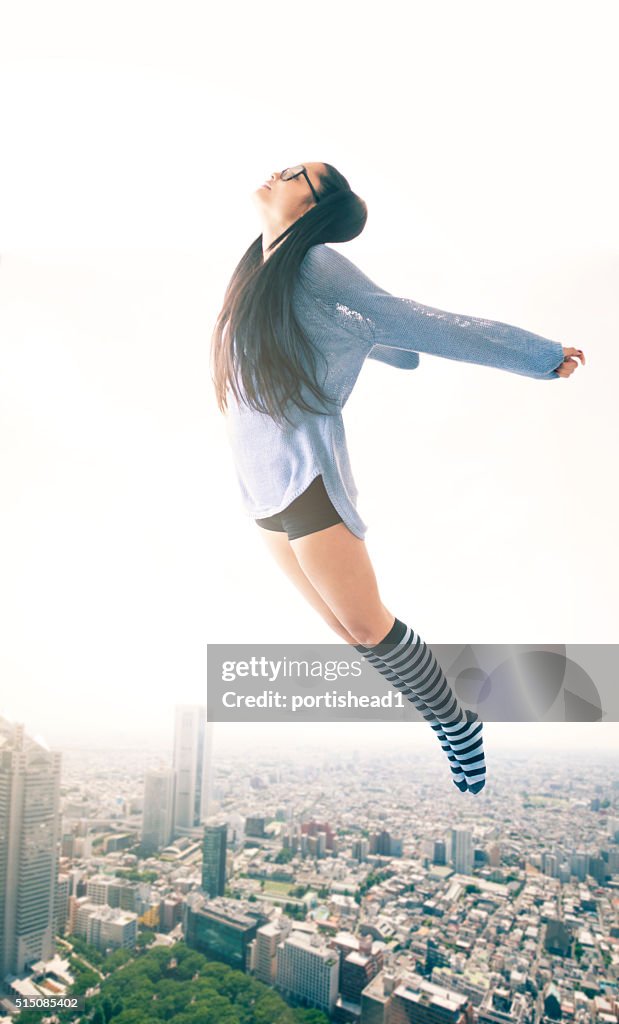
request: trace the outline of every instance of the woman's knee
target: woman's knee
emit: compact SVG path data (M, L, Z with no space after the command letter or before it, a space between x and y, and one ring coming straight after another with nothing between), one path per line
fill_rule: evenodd
M332 611L331 611L326 604L320 610L323 619L336 634L347 643L354 644L358 642L350 633L347 629Z
M329 617L326 620L333 630L347 643L353 645L359 644L368 647L373 646L381 641L389 631L390 626L378 628L360 624L350 626L346 623L342 623L334 616L333 618Z
M351 645L357 644L359 642L340 622L336 625L331 626L337 634L347 643Z
M353 636L356 643L366 647L373 647L380 643L389 632L393 625L394 620L394 616L385 609L385 614L376 620L366 620L362 619L357 621L345 622L344 624L349 633Z

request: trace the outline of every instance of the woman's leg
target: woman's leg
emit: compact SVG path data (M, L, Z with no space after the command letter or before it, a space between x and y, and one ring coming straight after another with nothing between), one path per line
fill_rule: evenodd
M443 728L444 733L466 776L468 788L477 794L485 785L485 764L481 736L482 727L476 714L461 707L432 651L418 635L387 610L380 597L375 575L364 541L358 538L341 522L328 528L292 540L290 544L303 571L321 598L348 632L354 637L361 651L376 656L375 668L392 681L394 674L411 696L412 702L430 711Z
M384 605L380 597L375 574L364 541L355 536L342 522L327 528L290 541L290 545L303 572L315 590L350 635L355 639L351 642L369 647L379 643L394 625L395 617Z
M260 527L259 531L266 545L277 564L309 603L338 635L349 644L355 644L355 638L347 631L328 605L321 597L300 566L286 533L265 530Z
M465 774L441 726L433 712L370 648L385 637L396 621L394 616L385 607L379 594L375 573L364 542L352 534L343 523L337 525L289 542L299 563L294 575L301 569L307 581L301 587L315 607L321 606L337 616L337 621L346 624L350 637L349 642L385 677L414 704L433 729L449 762L454 784L463 793L468 787Z
M369 638L368 624L383 620L383 630L378 639L384 638L397 621L385 608L380 599L374 571L363 541L355 537L342 523L289 542L285 533L260 530L261 534L276 562L306 599L339 636L365 656L367 660L415 705L434 730L449 761L454 783L461 792L468 788L466 778L452 747L434 713L396 673L370 647L359 643L359 635ZM347 629L335 612L333 605L333 580L337 580L338 605L342 617L349 619L346 610L351 603L353 614L349 620L366 624L362 627L355 627L357 636ZM329 601L324 599L314 583L322 574L324 591L329 597ZM339 534L342 542L333 536L334 530ZM465 747L465 740L460 739L460 747ZM471 738L467 734L467 742L470 747ZM296 552L301 549L301 559Z

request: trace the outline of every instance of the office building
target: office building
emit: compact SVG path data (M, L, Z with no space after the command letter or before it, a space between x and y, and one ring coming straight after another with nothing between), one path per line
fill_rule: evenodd
M459 1024L470 1019L470 1005L466 996L449 990L419 977L400 970L394 966L390 966L374 977L363 991L361 1002L362 1011L361 1020L364 1024L431 1024Z
M301 834L308 837L318 837L318 834L322 832L325 836L324 843L324 849L334 853L337 844L335 835L328 822L321 823L313 820L301 823ZM315 847L318 849L318 842Z
M362 837L353 840L352 842L351 855L353 859L362 862L366 861L368 859L369 847L369 843L367 839Z
M294 931L278 946L277 959L276 984L284 996L299 1001L306 1006L323 1010L328 1015L332 1014L338 995L339 955L336 951L328 946L318 934Z
M265 831L265 820L264 816L247 816L245 823L245 833L246 837L264 838L266 834Z
M372 952L372 936L366 935L361 937L359 949L351 951L344 959L341 966L341 974L340 991L343 1000L360 1006L362 991L383 966L383 960L382 943L376 942L377 950Z
M468 1004L467 996L452 991L424 980L419 981L415 978L401 983L394 988L389 1015L389 1024L442 1024L459 1024L463 1017Z
M174 828L177 833L198 827L210 812L212 781L212 723L206 722L206 707L198 705L178 705L175 710L175 721L173 767L175 776L174 811Z
M136 911L137 893L137 885L126 880L111 876L97 875L88 879L86 883L86 896L89 902L99 905L104 905L130 911Z
M223 895L225 890L226 868L227 824L223 822L209 824L205 825L202 849L203 854L202 873L202 889L211 898Z
M585 852L576 852L571 855L570 864L571 873L576 876L578 881L584 881L589 871L589 855Z
M549 918L546 923L546 928L544 938L544 947L547 952L551 954L563 957L567 957L570 953L572 942L572 936L569 928L564 921L554 918Z
M493 988L487 992L477 1012L477 1024L522 1024L530 1019L530 1011L525 997L518 993L512 993L508 988ZM543 1019L552 1019L541 1014Z
M53 959L55 951L55 901L58 883L58 849L60 837L59 799L61 755L49 749L43 741L29 737L22 726L0 716L0 980L8 974L20 975L34 962Z
M125 948L134 948L137 938L137 933L138 918L137 914L110 907L104 906L95 908L88 917L86 927L86 941L101 951L108 949Z
M473 854L472 833L467 830L451 829L451 861L456 872L467 875L472 874L474 859Z
M250 955L250 949L259 927L267 922L267 917L259 912L250 912L242 901L220 898L213 900L197 898L188 900L184 925L185 938L186 944L213 959L221 961L238 970L246 971Z
M104 905L108 903L108 889L112 881L111 876L101 875L96 875L86 880L86 895L88 902L100 905Z
M170 769L161 769L147 772L145 778L141 843L142 851L145 856L151 855L168 846L173 838L174 820L174 772Z
M180 897L166 897L160 902L159 913L160 924L158 929L163 932L169 932L178 924L182 921L184 900Z
M442 840L435 840L433 846L432 863L440 866L446 865L447 859L446 843Z
M254 973L257 979L269 985L274 985L276 978L277 956L277 947L290 933L292 929L292 920L281 915L259 928L256 933L254 963Z
M86 939L88 932L88 921L90 916L103 905L92 902L86 895L81 897L72 897L70 903L70 933L77 935L79 937Z
M544 851L541 856L541 869L543 873L551 877L556 878L558 877L559 869L558 859L556 855L545 852Z

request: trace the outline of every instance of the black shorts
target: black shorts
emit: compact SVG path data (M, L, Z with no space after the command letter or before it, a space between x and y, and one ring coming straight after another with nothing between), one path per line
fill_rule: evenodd
M274 515L256 520L259 526L268 530L287 533L289 541L324 529L343 520L332 504L324 486L322 476L318 475L312 482L307 489L282 511Z

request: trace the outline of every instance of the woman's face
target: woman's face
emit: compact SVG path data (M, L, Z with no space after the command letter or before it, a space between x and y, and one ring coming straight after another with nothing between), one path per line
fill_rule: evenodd
M253 197L269 220L288 224L302 216L316 201L305 175L301 173L297 177L285 180L281 178L282 171L272 172L270 178L253 193ZM301 165L290 165L290 167L303 166L315 191L319 194L321 174L325 173L324 164L317 162L308 162Z

